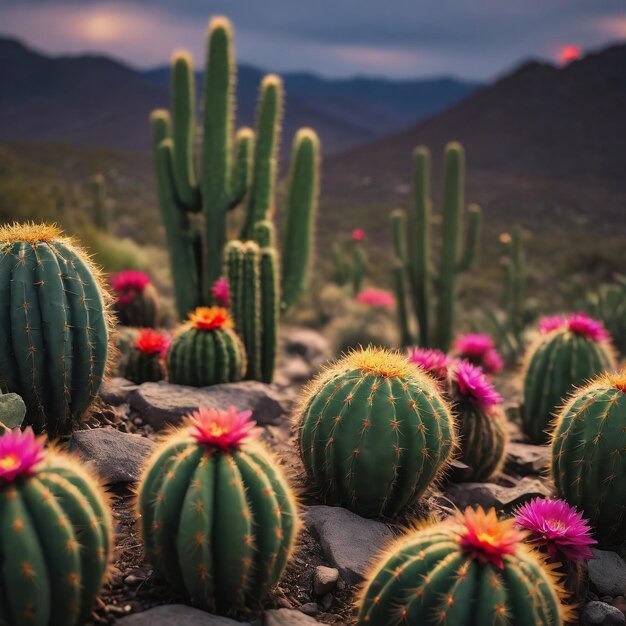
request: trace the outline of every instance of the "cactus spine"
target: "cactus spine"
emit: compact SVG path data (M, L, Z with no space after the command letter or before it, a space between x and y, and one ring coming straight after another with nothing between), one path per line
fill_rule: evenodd
M371 348L348 355L330 367L311 384L305 394L297 417L299 446L305 469L326 503L345 506L363 516L395 515L403 508L416 502L447 465L456 443L453 422L447 405L440 395L433 380L409 364L400 354Z
M431 202L429 195L430 153L426 147L417 147L413 155L414 169L414 201L408 216L408 233L404 234L404 222L399 211L393 213L394 230L398 231L394 238L394 247L398 311L402 322L401 335L406 345L413 342L407 314L403 316L403 311L408 309L405 292L406 286L410 289L412 310L415 314L419 331L418 344L425 347L436 347L445 352L449 351L454 331L456 302L456 279L458 274L471 268L475 260L481 228L482 214L478 205L469 205L468 210L469 219L464 247L461 253L462 218L464 179L464 154L462 146L457 143L451 143L446 146L444 161L444 182L441 252L438 275L434 275L431 267L430 256ZM439 294L438 302L434 304L434 293ZM436 327L432 322L433 312L437 321Z
M167 356L167 367L170 383L202 387L203 386L240 381L246 369L246 361L245 352L240 339L232 329L232 320L225 309L217 308L200 307L190 314L190 321L182 327L172 343Z
M168 239L178 312L181 319L198 306L211 304L211 286L221 275L226 245L226 219L228 211L242 204L247 196L246 218L240 238L245 242L256 238L257 226L273 217L280 121L282 112L283 88L280 79L273 75L266 76L261 85L257 120L256 145L253 131L246 128L237 131L233 146L235 71L232 25L224 18L214 18L210 24L204 98L202 164L196 168L193 147L195 121L192 66L188 55L178 54L174 57L172 77L172 113L160 110L152 114L152 129L160 207ZM287 217L282 260L282 297L278 288L274 288L278 298L282 298L282 308L287 309L293 305L305 284L312 239L318 192L319 142L311 129L300 129L294 139L288 189ZM193 214L201 211L204 215L204 233L197 228ZM262 248L273 247L258 241ZM264 357L254 357L261 363Z
M180 592L185 593L193 604L206 610L224 612L246 606L256 607L280 577L293 547L298 526L296 506L287 483L267 452L257 443L246 439L248 429L245 423L251 412L238 414L232 406L227 412L203 409L192 415L190 425L167 438L148 463L140 486L138 502L143 524L143 536L146 553L158 573Z
M357 624L371 626L387 626L405 624L412 626L446 624L457 626L491 625L502 626L562 626L570 617L560 599L564 592L552 572L552 566L545 565L538 556L524 545L522 533L515 529L513 520L498 522L493 508L486 514L479 508L476 512L470 509L444 522L412 532L396 543L380 561L368 581L361 598Z
M623 543L626 539L626 484L623 478L626 473L626 428L626 369L619 374L605 374L572 394L556 419L551 442L552 457L551 472L559 495L582 511L590 520L601 543L611 546Z
M107 363L109 331L108 297L102 288L99 274L85 253L71 240L62 236L56 228L43 225L25 224L0 228L0 390L19 393L27 407L25 425L32 425L37 432L47 431L50 437L69 433L98 393Z
M0 550L3 556L3 566L0 572L0 587L3 591L0 607L0 623L15 626L38 624L45 626L78 626L89 621L92 607L105 578L112 549L112 525L104 492L97 482L72 458L56 450L43 451L41 443L34 438L31 429L23 433L16 431L5 433L0 439L0 462L2 477L0 481Z

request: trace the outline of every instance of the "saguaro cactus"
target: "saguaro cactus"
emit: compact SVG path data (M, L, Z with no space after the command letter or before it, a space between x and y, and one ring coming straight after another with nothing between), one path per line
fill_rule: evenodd
M50 437L70 432L99 391L107 363L110 317L107 296L97 269L91 263L88 255L55 227L44 225L24 224L0 228L0 390L19 393L27 406L25 425L32 425L37 432L47 431Z
M461 240L463 231L462 214L464 203L464 153L461 145L453 142L446 146L444 161L444 188L441 232L442 236L439 269L436 275L432 270L430 245L431 233L431 204L429 187L430 173L430 154L427 148L420 146L414 150L414 201L408 216L408 230L406 226L407 215L403 210L397 210L392 213L394 239L397 300L403 344L417 343L424 347L436 347L447 353L450 347L454 330L456 302L456 280L459 273L469 270L474 263L481 229L482 214L479 206L473 204L468 207L469 219L464 247L461 253ZM408 285L410 292L410 305L416 317L418 336L414 343L409 322L409 305L405 291ZM439 297L435 304L435 293Z
M178 312L181 319L198 306L212 304L211 287L221 274L227 234L226 222L228 211L246 202L246 215L241 235L242 241L255 240L262 247L274 247L274 242L266 244L257 240L257 225L273 218L278 148L283 101L283 89L281 79L274 75L266 76L261 84L257 120L256 145L254 132L247 128L239 129L233 141L234 99L236 77L232 28L227 19L220 17L212 20L209 28L208 49L205 81L201 164L196 163L193 142L195 135L195 104L193 70L189 55L182 53L174 55L172 75L172 111L156 110L151 119L160 208L168 240ZM288 186L285 236L282 254L282 304L285 309L293 305L304 285L312 246L313 225L318 193L319 145L315 132L302 128L294 137ZM193 214L204 213L203 229Z

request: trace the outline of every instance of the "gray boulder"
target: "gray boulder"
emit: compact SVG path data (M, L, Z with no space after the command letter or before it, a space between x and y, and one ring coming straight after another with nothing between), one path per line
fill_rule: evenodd
M626 616L618 609L604 602L598 601L592 601L586 605L581 617L581 622L582 626L618 626L626 624Z
M626 563L620 555L614 552L596 549L592 549L595 558L591 559L587 562L590 582L597 590L601 596L609 596L614 597L626 595Z
M217 616L183 605L163 605L144 612L128 616L121 619L115 622L121 626L234 626L250 626L249 622L244 623L236 621L226 617Z

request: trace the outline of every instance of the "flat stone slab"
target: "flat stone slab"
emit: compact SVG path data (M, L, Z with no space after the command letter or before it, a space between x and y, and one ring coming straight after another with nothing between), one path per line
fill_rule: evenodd
M232 405L240 411L250 409L253 413L253 417L259 425L275 424L290 411L291 405L288 398L270 386L256 381L246 381L199 388L172 384L163 382L143 384L129 394L129 404L157 431L169 425L177 425L183 417L203 406L208 408L225 409Z
M290 609L283 608L275 610L268 610L263 613L263 626L305 626L320 623L313 618L306 615L300 611Z
M110 427L87 430L75 431L72 435L70 442L70 451L76 451L84 462L92 465L107 484L136 482L139 480L146 459L156 447L155 443L147 438L122 432Z
M183 605L163 605L144 612L131 615L116 621L120 626L218 626L250 626L249 622L238 622L232 619L225 617L213 615L197 609Z
M377 559L384 546L395 537L389 526L377 521L363 518L343 508L319 505L308 507L305 516L305 522L312 535L318 539L324 553L331 563L336 567L347 582L353 584L362 581Z
M600 594L614 597L626 595L626 563L622 557L616 552L601 550L591 548L595 558L587 561L590 581Z
M124 378L118 377L114 377L104 381L101 387L99 395L104 402L110 405L115 406L126 403L130 393L138 388L138 385Z

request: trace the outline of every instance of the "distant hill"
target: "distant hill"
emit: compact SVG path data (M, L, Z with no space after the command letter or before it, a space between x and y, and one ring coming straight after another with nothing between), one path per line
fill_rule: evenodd
M51 57L38 53L15 40L0 38L0 139L47 141L64 141L97 148L147 149L149 141L147 116L153 108L169 105L169 70L163 67L143 73L106 57L88 55ZM446 78L409 81L388 81L379 79L326 80L310 74L286 74L287 101L284 140L287 144L297 128L304 125L312 126L319 132L326 153L337 152L394 132L456 103L474 91L478 84ZM240 66L238 78L238 124L253 124L258 85L264 72L254 67Z

